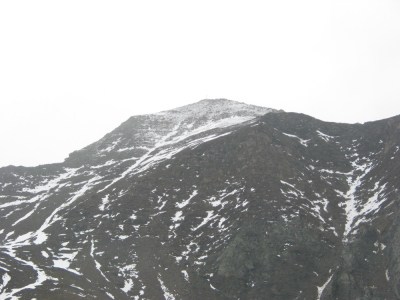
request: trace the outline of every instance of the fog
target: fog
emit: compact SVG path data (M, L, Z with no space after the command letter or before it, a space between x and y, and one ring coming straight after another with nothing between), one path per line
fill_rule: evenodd
M400 113L400 5L398 1L378 0L233 1L42 1L0 1L0 167L11 164L31 166L62 161L68 154L95 141L133 115L155 112L183 105L207 98L225 98L263 106L309 114L322 120L353 123L380 119Z

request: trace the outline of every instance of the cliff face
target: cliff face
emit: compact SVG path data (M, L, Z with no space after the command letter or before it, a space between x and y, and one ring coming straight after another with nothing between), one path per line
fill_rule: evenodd
M63 164L41 166L36 168L8 167L0 170L0 299L81 299L391 299L400 299L400 229L399 224L400 117L369 123L352 125L323 122L305 115L276 111L225 100L201 102L174 110L152 115L133 117L99 141L71 155Z

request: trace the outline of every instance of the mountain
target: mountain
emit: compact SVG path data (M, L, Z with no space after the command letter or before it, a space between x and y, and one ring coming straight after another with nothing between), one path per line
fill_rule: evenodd
M400 218L399 214L400 162L400 116L363 124L343 124L324 122L302 114L290 113L219 99L208 100L157 114L132 117L99 141L71 154L63 163L30 168L9 166L0 169L0 299L294 299L400 299Z

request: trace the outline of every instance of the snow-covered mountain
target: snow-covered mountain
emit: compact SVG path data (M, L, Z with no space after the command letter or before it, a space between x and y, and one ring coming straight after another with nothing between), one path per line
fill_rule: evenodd
M221 99L208 100L157 114L132 117L99 141L71 154L64 163L29 168L12 166L0 169L0 299L309 299L399 299L400 267L399 195L400 117L363 124L340 124L323 122L304 115L284 112Z

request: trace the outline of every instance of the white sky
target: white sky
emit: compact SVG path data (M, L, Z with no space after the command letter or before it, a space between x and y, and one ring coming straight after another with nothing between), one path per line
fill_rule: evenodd
M226 98L278 109L305 113L321 119L340 122L361 122L388 117L400 113L400 0L324 0L222 1L216 0L188 1L133 1L72 0L64 1L0 1L0 166L12 164L29 166L62 161L69 153L95 141L133 115L154 112L179 106L207 98Z

